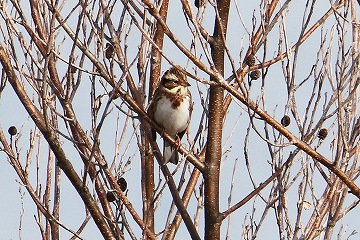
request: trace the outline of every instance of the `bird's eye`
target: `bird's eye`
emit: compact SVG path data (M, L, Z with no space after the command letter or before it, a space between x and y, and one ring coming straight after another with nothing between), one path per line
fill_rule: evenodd
M177 86L179 84L177 82L179 81L175 80L177 81L173 80L168 80L170 81L166 81L165 86L166 87L169 89L171 89Z

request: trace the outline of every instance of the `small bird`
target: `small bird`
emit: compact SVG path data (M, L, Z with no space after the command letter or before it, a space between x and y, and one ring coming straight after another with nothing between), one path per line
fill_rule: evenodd
M172 67L166 71L162 77L159 85L156 89L148 109L149 116L173 138L181 139L188 128L191 117L193 106L191 94L188 88L190 85L187 80L186 75L175 67ZM164 164L170 162L177 165L179 159L177 151L169 143L164 140L163 156L164 160ZM152 129L153 139L156 140L156 132Z

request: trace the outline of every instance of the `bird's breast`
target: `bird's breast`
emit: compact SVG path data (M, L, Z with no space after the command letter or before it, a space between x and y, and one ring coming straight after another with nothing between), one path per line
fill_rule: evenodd
M184 131L187 127L189 121L190 115L189 109L190 107L190 101L189 97L183 98L180 102L178 98L176 101L170 101L170 99L166 97L162 97L164 98L160 98L157 104L154 115L154 120L166 130L170 135L174 136L178 133Z

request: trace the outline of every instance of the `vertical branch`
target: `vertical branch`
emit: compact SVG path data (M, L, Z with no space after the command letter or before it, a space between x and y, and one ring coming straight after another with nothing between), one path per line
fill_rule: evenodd
M154 193L155 189L154 176L154 156L150 153L151 149L147 139L146 138L146 129L142 129L142 138L144 142L145 152L151 154L146 154L142 159L142 177L143 207L144 221L146 225L150 230L154 231ZM160 77L161 71L161 54L156 47L152 47L150 69L149 92L150 99L158 83ZM157 21L155 32L153 38L154 44L160 48L158 49L163 49L164 31L162 25ZM161 5L159 13L165 23L167 16L169 1L167 0L163 0L165 1L160 1Z
M209 120L207 146L205 158L204 189L205 200L204 204L205 208L205 239L220 239L220 222L218 221L219 211L219 188L220 166L222 151L222 136L223 118L224 114L221 110L223 109L224 89L219 86L210 86L209 109ZM230 0L219 0L216 5L218 13L215 23L213 36L213 40L211 43L211 53L215 69L222 75L224 75L224 65L225 43L228 17L230 5ZM213 77L209 78L214 81Z
M54 195L53 200L54 198L53 209L53 215L58 219L60 215L60 193L60 184L61 170L59 166L55 166L54 177ZM52 234L52 235L57 237L58 240L59 238L59 228L58 226L55 228L53 228L54 230Z

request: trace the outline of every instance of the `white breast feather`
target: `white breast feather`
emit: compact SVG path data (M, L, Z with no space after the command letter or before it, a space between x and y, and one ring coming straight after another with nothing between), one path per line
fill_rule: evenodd
M158 103L154 118L156 122L160 123L165 129L168 133L174 137L175 137L176 134L185 130L187 126L187 124L189 117L189 106L190 100L189 102L187 98L182 104L180 104L179 108L175 110L175 109L172 108L171 103L168 98L161 98Z

